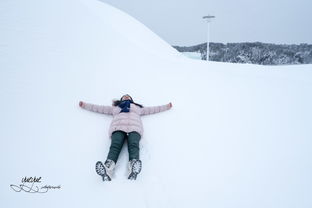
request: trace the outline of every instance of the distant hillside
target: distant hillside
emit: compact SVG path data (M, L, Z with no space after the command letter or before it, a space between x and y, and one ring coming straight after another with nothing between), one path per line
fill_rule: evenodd
M221 43L210 43L210 52L209 59L212 61L224 62L241 63L247 63L265 65L272 65L295 64L312 64L312 45L310 44L291 45L281 44L270 44L266 43L256 42L250 43L246 42L244 43L229 43L225 44ZM206 59L206 43L188 47L172 46L176 49L181 52L197 52L201 53L202 59Z

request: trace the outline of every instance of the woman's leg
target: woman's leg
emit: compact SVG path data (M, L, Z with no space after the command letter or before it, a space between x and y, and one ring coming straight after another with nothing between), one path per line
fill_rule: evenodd
M141 137L140 134L134 131L128 134L128 147L129 157L129 161L133 159L135 159L139 160L139 150L140 150L139 146L139 142Z
M111 142L111 144L110 149L108 154L107 159L113 160L116 163L118 159L120 152L124 143L126 137L126 133L122 131L116 131L112 133Z

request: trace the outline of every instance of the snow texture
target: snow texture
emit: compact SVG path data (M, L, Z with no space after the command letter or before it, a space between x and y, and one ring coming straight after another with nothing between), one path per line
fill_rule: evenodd
M289 66L264 66L208 62L190 59L181 54L143 25L125 13L97 0L2 0L0 4L0 77L1 114L0 149L1 175L0 186L0 207L136 207L162 208L166 207L263 208L293 207L308 208L312 206L312 176L311 151L312 146L311 109L312 74L311 65ZM112 182L104 183L94 170L96 161L105 159L110 142L107 133L111 117L82 110L77 104L80 100L97 104L110 105L113 98L118 98L128 92L136 102L149 106L174 103L171 110L142 118L145 129L145 133L141 141L141 157L143 168L136 181L127 180L127 150L124 145ZM61 189L50 190L43 194L12 191L10 184L19 184L24 176L42 177L41 185L61 185Z

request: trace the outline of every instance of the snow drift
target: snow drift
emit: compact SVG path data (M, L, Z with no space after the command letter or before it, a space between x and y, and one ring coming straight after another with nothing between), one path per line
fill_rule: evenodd
M206 62L189 59L180 54L146 27L128 15L100 1L92 0L31 0L27 0L0 1L0 49L1 141L1 158L0 207L7 207L137 207L214 207L265 208L288 207L312 207L311 159L312 77L311 65L274 67ZM109 116L84 111L77 106L80 100L97 104L110 105L113 98L117 98L128 92L136 102L149 106L173 103L172 110L142 118L146 131L141 142L141 158L143 162L143 170L136 182L126 180L127 151L125 147L119 159L114 180L104 184L94 170L95 161L105 159L110 142L107 132L111 120ZM21 177L42 176L42 185L61 185L61 189L42 194L15 192L10 188L10 184L21 184Z

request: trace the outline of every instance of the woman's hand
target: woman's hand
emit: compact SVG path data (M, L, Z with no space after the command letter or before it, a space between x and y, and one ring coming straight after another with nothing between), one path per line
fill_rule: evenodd
M79 103L80 108L81 107L82 107L84 103L81 101Z
M169 106L171 109L172 107L172 103L170 101Z

